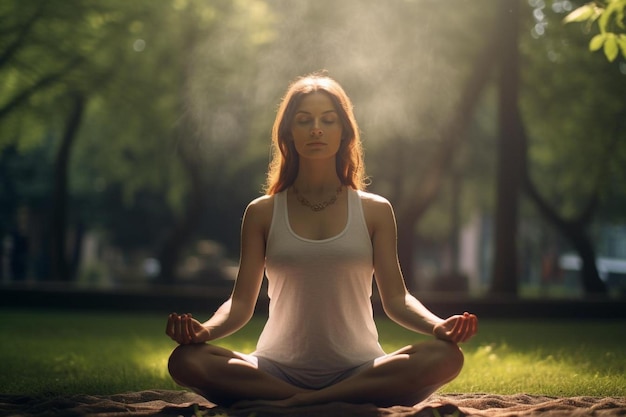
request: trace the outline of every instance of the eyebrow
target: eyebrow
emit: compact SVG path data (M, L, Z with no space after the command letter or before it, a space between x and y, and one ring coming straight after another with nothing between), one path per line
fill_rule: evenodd
M323 114L334 113L337 113L337 111L333 109L332 110L328 110L321 113ZM297 114L301 114L299 113L307 114L311 115L310 114L312 113L307 111L301 110L300 110L295 113Z

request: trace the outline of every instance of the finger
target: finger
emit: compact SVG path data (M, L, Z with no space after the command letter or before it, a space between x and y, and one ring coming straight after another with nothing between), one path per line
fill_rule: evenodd
M463 342L465 342L469 340L475 335L477 322L476 316L472 315L468 315L467 318L467 325L465 333L463 338Z
M195 321L196 321L193 317L191 313L187 313L187 332L189 336L189 341L194 341L195 339L196 334L195 327Z
M463 324L461 332L459 336L460 336L460 342L465 342L471 335L470 331L471 321L469 317L464 315L463 318Z
M471 315L469 312L465 311L463 315L464 319L464 328L463 341L465 341L471 337L472 325Z
M188 326L189 318L187 314L183 314L181 317L181 336L184 343L189 343L191 338L190 334L188 330Z
M455 324L453 328L450 332L449 335L452 342L457 343L459 342L462 330L463 330L463 316L457 316Z
M195 334L194 327L194 322L195 320L193 319L191 314L187 313L186 315L185 326L185 332L187 336L187 340L189 344L190 343L193 342Z
M191 341L195 341L196 333L194 330L194 324L191 315L188 315L187 324L187 332L189 336L189 340Z
M175 332L176 340L180 343L184 343L184 333L182 329L182 325L183 319L182 315L178 315L176 318L175 323Z
M166 334L172 338L174 338L175 334L175 322L177 315L176 313L173 313L168 316L168 320L166 326Z
M454 319L455 320L454 324L452 328L447 334L453 338L457 338L456 337L461 329L463 323L462 322L462 316L455 316Z
M472 314L471 316L472 324L472 336L478 333L478 317Z

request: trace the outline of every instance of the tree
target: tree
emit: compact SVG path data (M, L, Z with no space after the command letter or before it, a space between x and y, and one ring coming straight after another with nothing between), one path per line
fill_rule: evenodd
M392 199L396 201L396 210L399 223L403 225L398 234L399 259L405 274L409 278L415 276L413 265L415 233L415 229L418 223L427 211L434 203L440 192L446 178L446 173L451 169L454 158L464 139L471 123L473 113L490 78L495 48L495 43L487 42L483 50L475 58L470 76L465 81L459 102L453 112L449 124L442 128L440 143L432 153L431 159L427 162L418 182L408 193L404 193L406 177L406 171L398 174ZM398 145L397 152L405 152L407 148ZM398 156L398 161L405 159ZM405 170L410 168L405 165Z
M495 253L491 292L512 295L517 295L518 273L519 268L517 256L518 207L521 184L521 154L522 149L518 117L519 63L519 52L518 39L521 16L520 11L520 1L510 0L502 4L499 18L501 27L502 40L498 65L499 75L498 85L499 97L499 123L497 189L495 232Z
M70 197L93 209L88 212L73 210L75 224L80 226L87 217L90 227L106 226L109 233L119 230L106 208L119 203L131 208L137 194L162 193L173 215L164 215L158 209L155 216L172 218L185 212L168 239L169 224L160 225L160 237L146 236L143 246L162 247L165 271L173 271L190 238L204 231L202 209L212 200L206 196L214 183L225 182L251 161L251 157L240 155L235 164L228 163L228 152L236 149L219 145L238 135L241 149L249 133L243 120L247 120L240 88L251 92L250 85L254 72L254 54L265 42L262 32L267 30L267 12L262 1L241 3L224 1L207 4L203 1L133 2L112 2L97 5L79 0L68 2L5 2L0 8L4 21L8 22L0 69L10 81L0 93L0 110L3 132L0 147L15 147L24 153L41 146L42 137L53 136L58 139L55 185L50 187L54 210L53 233L55 240L51 245L58 271L52 274L57 278L67 278L66 232ZM210 107L203 107L202 96L211 98ZM232 127L230 136L222 134ZM231 113L239 106L241 113Z
M264 2L259 1L243 3L224 1L213 5L213 19L209 22L201 20L206 6L201 2L191 2L180 10L181 44L182 57L181 114L176 130L178 150L177 154L189 179L189 188L186 207L175 226L165 238L158 252L161 268L161 281L172 283L176 277L176 267L192 237L202 232L215 233L222 220L217 215L220 206L226 201L229 211L242 212L244 203L239 199L232 201L223 197L215 198L230 193L231 198L237 194L230 191L234 182L241 189L249 192L250 182L242 184L233 180L256 157L255 148L249 146L254 131L253 100L257 53L268 40L264 32L268 30L267 23L270 16ZM228 229L229 236L237 236L237 230ZM245 202L249 199L249 193L243 193ZM205 215L206 210L212 212L213 216ZM238 155L237 159L232 160L232 155Z
M534 33L522 43L525 61L523 82L525 86L523 95L520 128L526 149L524 167L524 189L539 211L568 241L583 261L581 280L586 293L605 293L605 286L598 276L594 243L590 235L590 228L604 205L610 204L608 190L615 188L610 178L623 178L623 169L619 161L624 149L622 121L626 111L622 97L626 94L624 78L615 66L596 60L584 52L585 37L572 26L554 25L550 22L560 22L559 14L547 12L541 21L548 26L544 34ZM612 198L619 196L613 192Z
M621 51L622 58L626 58L626 25L625 17L626 7L626 0L598 0L586 4L576 9L567 15L563 20L565 23L580 22L586 22L586 27L589 32L595 22L600 32L593 36L589 43L589 51L597 51L602 49L608 61L612 62L617 58Z
M116 20L107 8L91 8L80 1L66 2L49 2L41 1L26 3L13 1L3 3L0 13L7 25L3 45L3 52L0 56L0 71L9 81L0 94L0 119L3 123L4 142L0 142L0 149L18 143L18 149L28 149L38 143L45 134L61 136L55 169L54 184L51 190L52 207L51 224L52 278L65 280L71 278L71 271L67 268L66 233L69 158L83 117L87 92L99 89L108 76L108 69L94 65L95 51L109 38L114 37L123 21ZM66 123L61 127L54 122L63 117L66 101L69 106Z

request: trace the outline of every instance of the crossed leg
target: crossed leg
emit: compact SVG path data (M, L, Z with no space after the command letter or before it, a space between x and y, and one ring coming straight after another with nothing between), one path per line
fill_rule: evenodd
M278 400L291 397L306 390L292 385L256 368L253 364L246 361L235 352L220 347L207 344L191 344L187 345L179 345L171 354L168 365L170 375L177 384L188 388L217 404L227 406L243 400Z
M210 345L180 345L171 355L169 365L170 373L176 382L193 390L219 405L231 405L237 402L241 405L267 404L285 406L292 406L339 401L353 403L373 403L379 406L404 405L412 406L425 399L440 387L457 376L463 366L463 355L455 344L438 340L434 340L408 346L375 361L373 366L338 383L319 390L305 390L278 379L256 368L231 351Z

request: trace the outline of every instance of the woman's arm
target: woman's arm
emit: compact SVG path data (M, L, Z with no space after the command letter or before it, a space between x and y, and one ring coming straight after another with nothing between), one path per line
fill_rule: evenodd
M438 338L455 342L463 342L472 337L477 331L477 321L474 315L468 314L453 316L445 320L434 314L408 292L400 268L397 255L397 228L392 206L386 199L371 194L371 197L364 200L364 207L373 245L374 257L374 272L383 307L387 315L393 320L404 327L417 332L434 335Z
M201 323L188 314L181 315L174 313L169 316L166 331L171 338L182 344L201 343L221 338L230 335L245 325L252 318L262 281L265 262L265 241L270 222L273 204L271 197L262 197L250 203L247 208L242 222L240 264L236 282L231 296L215 313L208 321Z

